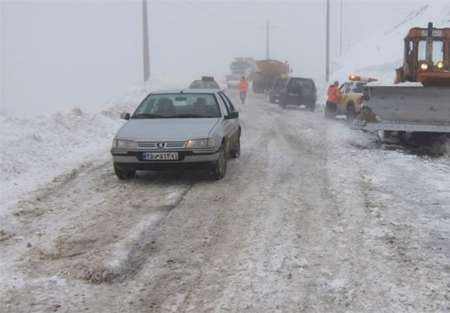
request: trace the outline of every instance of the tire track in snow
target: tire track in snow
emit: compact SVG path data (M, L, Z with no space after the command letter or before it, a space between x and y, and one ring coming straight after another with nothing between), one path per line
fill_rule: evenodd
M143 217L143 220L137 224L129 231L124 239L114 244L112 254L107 256L101 268L88 273L86 279L93 283L101 283L106 282L110 283L121 282L131 278L139 272L142 266L156 248L155 244L158 237L158 228L167 216L181 203L188 192L192 189L193 185L189 185L175 200L173 204L166 205L154 212Z

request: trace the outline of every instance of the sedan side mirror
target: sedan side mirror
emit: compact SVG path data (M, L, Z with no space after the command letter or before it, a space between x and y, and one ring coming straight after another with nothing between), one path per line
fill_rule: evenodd
M125 120L129 120L130 118L130 113L121 113L120 116L121 119Z
M239 116L239 112L235 111L231 112L226 116L225 117L226 120L231 119L237 119Z

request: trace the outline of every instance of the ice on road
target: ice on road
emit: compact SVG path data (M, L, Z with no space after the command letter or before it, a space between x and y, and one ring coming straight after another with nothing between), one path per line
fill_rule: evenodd
M372 136L351 130L342 122L324 120L322 111L313 113L293 108L282 109L258 97L251 96L247 104L239 106L243 131L241 158L230 161L226 179L212 182L204 172L141 173L136 180L121 182L114 177L111 164L93 164L81 169L69 180L42 195L37 193L18 203L7 218L14 222L16 229L0 230L0 304L3 312L235 312L450 312L450 160L447 154L436 158L416 155L400 150L388 150L375 144Z

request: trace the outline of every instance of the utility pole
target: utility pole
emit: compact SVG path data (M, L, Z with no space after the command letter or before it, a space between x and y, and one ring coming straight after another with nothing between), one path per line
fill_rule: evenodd
M6 39L7 41L6 34L6 4L0 1L0 113L4 108L6 111L6 105L5 86L6 82L5 80L6 74L5 76L6 68Z
M343 4L344 0L341 0L340 3L340 41L339 52L340 56L342 55L343 51Z
M270 20L267 20L266 23L266 59L270 59Z
M327 83L329 82L330 78L330 0L326 0L326 69L325 78Z
M147 4L147 0L142 0L142 20L143 48L143 78L144 82L148 81L150 77L150 62L149 41L148 16Z

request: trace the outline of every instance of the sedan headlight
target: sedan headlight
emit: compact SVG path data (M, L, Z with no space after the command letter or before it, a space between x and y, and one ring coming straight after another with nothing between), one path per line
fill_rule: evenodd
M113 148L119 149L122 150L136 150L137 148L137 143L134 141L130 140L114 139L113 144Z
M191 149L205 149L212 148L216 146L216 142L215 138L204 138L202 139L191 139L187 141L186 142L186 148Z
M441 70L444 68L444 64L443 61L439 61L436 63L436 67Z
M424 71L427 71L429 67L427 63L423 63L420 65L420 69Z

